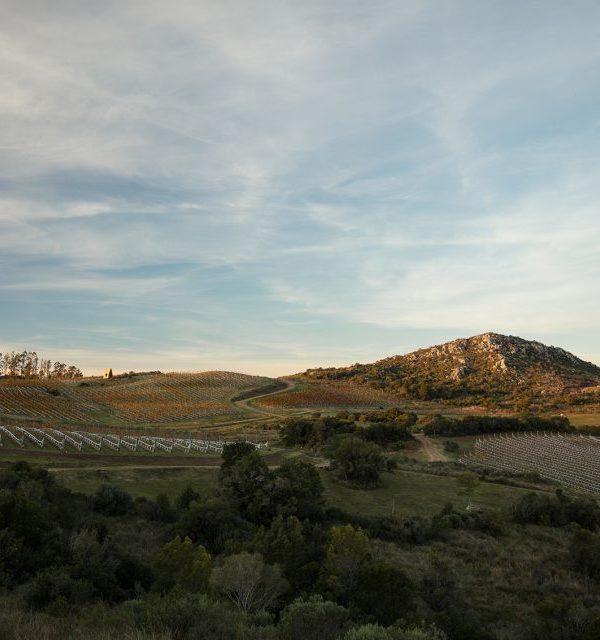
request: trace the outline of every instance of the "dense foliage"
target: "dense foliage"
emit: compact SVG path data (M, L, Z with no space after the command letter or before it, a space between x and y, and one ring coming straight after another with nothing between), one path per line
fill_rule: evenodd
M322 416L318 414L312 417L290 418L284 421L281 426L280 435L281 440L286 446L321 447L330 437L345 433L352 434L365 440L373 442L383 446L393 444L397 445L412 439L410 428L416 423L417 417L415 413L406 413L394 408L383 411L376 411L358 414L341 412L334 416Z
M172 503L164 494L153 500L132 497L121 489L106 484L89 498L61 487L48 472L20 463L0 475L0 581L9 594L0 598L0 622L11 640L28 637L61 638L152 638L163 640L489 640L593 639L600 628L600 508L595 500L569 497L561 492L524 494L509 513L467 511L448 505L430 518L357 517L326 506L319 474L312 465L294 457L271 469L253 447L240 443L226 447L215 493L204 498L190 486ZM351 433L331 438L327 446L347 447L351 451L378 451L377 445ZM493 572L504 572L511 585L494 584ZM546 575L553 575L553 585L544 584Z
M423 431L426 435L447 436L453 436L486 434L498 432L550 431L559 432L575 432L567 417L557 417L545 418L538 416L505 417L501 416L466 416L462 418L453 418L440 415L430 416L430 421L423 425Z

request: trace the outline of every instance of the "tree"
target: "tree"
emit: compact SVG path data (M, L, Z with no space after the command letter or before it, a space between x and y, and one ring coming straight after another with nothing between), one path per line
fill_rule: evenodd
M264 563L262 555L244 552L226 557L221 566L215 567L212 572L210 579L210 583L230 599L239 610L246 612L258 612L271 608L288 588L288 584L282 576L278 565L271 566Z
M259 524L270 521L273 509L272 501L273 483L273 475L264 460L255 448L251 447L252 451L241 446L247 443L238 443L224 447L224 459L219 476L219 488L221 493L231 505L244 517L250 521Z
M185 510L189 509L191 503L200 499L200 494L196 491L188 484L182 491L176 499L175 504L177 509L181 510Z
M457 477L457 482L468 499L467 508L471 507L471 500L475 490L476 490L479 485L479 476L475 473L470 471L466 471Z
M295 458L283 462L274 474L273 499L278 513L282 515L294 515L301 519L308 518L318 518L322 517L324 507L323 486L319 475L314 465Z
M343 601L347 601L347 597L358 585L358 577L362 566L370 557L369 539L362 529L355 529L351 524L330 528L331 541L328 547L322 575L320 580L326 593L330 593L335 599L339 598Z
M65 377L67 369L67 365L63 363L56 361L53 366L52 372L52 376L57 378L61 378Z
M133 634L140 638L167 638L175 640L247 640L249 637L244 614L232 608L229 603L214 601L205 594L192 593L174 589L163 597L153 593L148 597L130 602L135 618L137 627L141 627L141 632Z
M201 543L210 551L216 554L222 552L229 541L247 536L251 527L225 499L213 498L202 502L194 501L190 505L188 510L183 512L176 528L181 536L189 536L194 543Z
M321 527L306 520L303 524L294 515L286 518L278 516L272 522L268 528L261 527L255 537L253 547L259 552L270 562L279 564L283 569L285 577L289 581L296 592L302 591L312 586L318 575L325 555L324 533Z
M177 586L187 591L196 592L203 592L207 587L211 569L211 556L202 545L196 548L188 536L182 539L178 536L163 546L157 555L155 563L155 573L156 577L154 587L158 591L165 592Z
M124 515L130 512L133 506L133 501L130 494L118 487L109 485L102 485L95 494L93 503L95 511L111 516Z
M326 454L331 460L331 467L338 477L347 481L365 485L377 485L380 480L380 474L385 468L385 460L381 448L373 443L367 442L355 436L342 436L338 438L333 438L327 448Z
M406 617L413 609L413 586L407 576L398 568L379 558L366 560L359 568L356 581L361 586L349 594L350 605L372 616L379 624L391 624L399 618Z
M237 443L226 444L223 448L223 452L222 454L223 462L220 468L225 469L231 467L237 462L245 457L250 455L254 452L256 452L256 448L251 444L247 442L235 442Z

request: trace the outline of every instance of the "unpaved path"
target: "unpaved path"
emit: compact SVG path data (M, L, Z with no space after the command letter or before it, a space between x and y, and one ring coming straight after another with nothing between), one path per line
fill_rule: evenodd
M250 398L234 401L233 404L243 409L260 414L263 416L267 416L273 419L280 419L286 416L248 404L259 399L284 393L286 393L294 389L298 385L295 381L287 379L280 379L280 381L286 385L285 388L275 391L254 396Z
M445 461L444 457L435 447L433 443L430 438L422 434L414 434L414 436L421 444L429 462L438 462Z

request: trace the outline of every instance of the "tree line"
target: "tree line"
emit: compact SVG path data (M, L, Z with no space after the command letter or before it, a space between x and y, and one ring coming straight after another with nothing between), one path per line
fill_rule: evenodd
M79 368L73 365L68 365L59 361L53 362L40 356L34 351L28 351L16 352L15 350L5 353L0 353L0 375L12 377L19 377L27 379L34 378L47 379L52 378L73 379L83 377L83 374Z
M487 434L503 432L521 432L534 431L571 432L575 431L568 418L560 416L546 418L534 415L515 417L493 416L466 416L462 418L449 417L438 414L430 417L429 422L423 426L424 435L441 436L454 436Z

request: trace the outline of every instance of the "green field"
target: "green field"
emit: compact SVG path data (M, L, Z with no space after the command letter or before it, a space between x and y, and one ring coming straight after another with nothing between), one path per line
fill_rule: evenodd
M333 479L328 471L320 471L325 490L325 496L328 504L358 515L378 516L391 514L393 508L396 515L406 516L417 515L432 515L450 501L459 506L465 504L465 497L460 495L458 486L454 478L401 470L391 474L384 474L382 487L367 490L351 488ZM153 498L162 492L174 499L188 484L204 495L208 495L214 490L218 468L140 468L130 467L105 469L58 469L53 471L58 481L73 490L92 494L104 483L117 485L135 496ZM472 501L484 508L495 509L505 508L529 490L490 483L482 483L475 493Z
M111 484L121 487L135 497L155 498L159 494L163 493L174 499L188 485L192 486L203 495L209 495L215 487L218 468L199 467L187 468L156 468L148 467L142 468L128 467L126 468L103 469L53 470L54 475L60 483L74 491L90 494L94 493L102 484Z
M452 477L436 476L430 474L399 470L392 474L384 474L383 479L383 486L376 489L363 490L348 487L332 479L327 472L322 473L322 478L328 503L343 509L351 513L376 516L390 515L393 508L395 514L404 516L415 515L427 516L437 512L449 502L453 502L456 506L465 505L466 497L460 494L456 480ZM492 483L481 483L474 493L473 502L481 507L498 510L506 507L530 490Z

